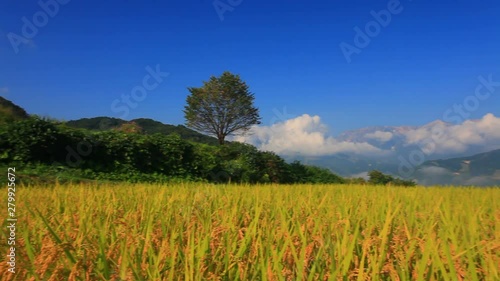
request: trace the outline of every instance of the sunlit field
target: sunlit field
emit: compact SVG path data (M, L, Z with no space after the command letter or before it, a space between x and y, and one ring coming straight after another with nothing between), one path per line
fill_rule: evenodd
M0 269L1 280L500 280L500 189L460 188L410 188L336 185L262 185L258 186L193 184L160 185L67 185L52 187L18 187L16 193L16 210L18 218L16 233L16 274L8 274L6 258L9 249L7 227L2 227L0 246L2 254ZM0 219L7 226L7 211L2 208Z

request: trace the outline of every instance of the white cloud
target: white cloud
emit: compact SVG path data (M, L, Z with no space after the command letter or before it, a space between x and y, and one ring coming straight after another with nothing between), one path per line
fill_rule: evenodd
M353 178L362 178L366 180L369 180L370 176L369 178L369 173L367 170L366 172L356 173L358 174L353 174L350 176L348 177Z
M1 87L0 90L0 94L8 94L9 92L9 88L5 87Z
M249 143L257 146L259 149L273 151L279 154L288 155L296 155L298 154L306 156L331 155L336 153L347 152L362 154L378 154L386 152L365 142L361 143L339 141L334 138L326 135L328 130L325 124L322 123L319 116L311 116L306 113L301 116L290 119L283 122L274 124L270 126L256 126L252 128L250 135L237 137L233 140Z
M392 139L393 138L393 134L391 132L375 131L377 132L370 133L365 135L366 138L373 139L377 140L381 142L386 142Z
M394 151L382 149L365 142L341 141L328 135L328 128L321 120L319 116L304 115L268 126L256 126L252 128L250 135L236 137L232 140L253 144L262 150L273 151L282 155L323 156L341 153L350 153L367 156L394 156ZM500 148L500 118L487 113L483 118L473 121L469 120L457 125L436 121L421 127L402 130L397 134L403 137L401 145L408 146L417 145L428 155L442 155L465 154L478 149L486 151ZM367 140L374 139L383 143L393 139L397 136L392 132L377 131L364 135Z
M492 150L500 147L500 119L489 113L482 118L474 121L468 120L461 124L455 125L448 124L441 122L434 122L426 126L421 127L417 129L411 130L405 133L407 144L411 144L420 146L425 154L436 153L440 154L445 153L463 153L473 146L481 147L485 150Z
M453 172L441 167L431 166L422 168L417 171L417 180L418 184L423 185L432 185L451 184L455 179L458 175L454 174Z

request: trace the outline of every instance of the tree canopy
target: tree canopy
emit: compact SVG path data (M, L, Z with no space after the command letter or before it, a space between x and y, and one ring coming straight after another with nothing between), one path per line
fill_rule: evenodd
M245 133L254 125L260 124L259 110L254 105L254 95L249 91L249 87L239 76L226 71L219 77L212 76L208 82L203 82L203 86L198 88L193 87L187 88L191 94L187 97L187 104L184 111L187 126L198 131L215 136L219 140L219 144L224 144L225 138L229 135Z

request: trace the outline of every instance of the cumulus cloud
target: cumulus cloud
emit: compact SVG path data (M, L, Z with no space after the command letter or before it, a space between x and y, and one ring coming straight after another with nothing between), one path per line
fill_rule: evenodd
M360 143L340 141L327 135L328 129L326 125L322 123L319 116L311 116L306 113L301 116L290 119L283 122L274 124L270 126L256 126L252 128L250 135L237 137L233 140L252 144L263 150L273 151L279 154L286 155L320 156L346 152L361 154L378 154L386 152L365 142Z
M428 125L409 131L405 133L407 145L417 145L422 148L423 152L427 154L438 153L463 153L473 146L482 147L486 150L492 150L500 147L500 119L490 113L478 120L469 120L465 121L461 124L453 125L442 122L434 122Z
M252 128L251 134L233 138L233 140L252 144L260 149L272 151L282 155L324 156L342 153L347 153L368 156L394 156L394 151L384 149L368 142L372 140L378 140L381 144L395 140L401 146L419 146L426 155L444 155L465 154L480 150L486 151L500 148L500 118L490 113L478 120L468 120L460 124L451 124L440 121L436 121L421 127L412 128L406 127L396 132L376 131L365 134L363 140L355 141L337 139L328 135L328 129L319 116L313 116L306 114L278 123L268 126L256 126Z
M371 139L377 140L381 142L386 142L392 139L393 138L393 134L390 132L377 131L373 133L369 133L365 135L366 138Z

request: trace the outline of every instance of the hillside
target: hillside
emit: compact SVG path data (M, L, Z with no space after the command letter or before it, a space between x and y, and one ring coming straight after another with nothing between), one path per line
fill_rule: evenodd
M0 124L0 166L8 167L14 166L23 172L17 174L24 183L67 181L96 181L158 182L181 181L259 183L344 183L349 182L323 168L304 165L298 162L287 163L280 157L272 152L260 151L253 146L236 142L228 142L223 146L219 145L217 140L189 129L181 125L175 126L144 118L127 121L121 119L106 117L87 118L65 122L61 122L29 115L20 107L2 98L3 119L17 121ZM6 184L5 179L0 179L0 184Z
M182 125L172 125L166 124L147 118L141 118L128 121L116 118L108 117L95 117L93 118L83 118L66 122L66 125L73 128L77 128L103 131L117 128L124 124L133 122L140 126L145 134L151 134L160 133L166 135L174 133L178 134L182 138L188 140L206 144L214 145L218 144L217 139L200 133L190 129ZM0 96L0 124L3 124L28 118L29 114L21 107L6 99Z
M439 160L428 161L421 165L417 171L416 176L419 183L428 185L433 184L473 185L500 185L500 149L484 153L477 154L472 156Z
M166 135L174 133L178 134L183 139L211 145L215 145L218 143L215 138L205 135L190 129L182 125L178 125L178 126L166 124L150 119L144 118L135 119L128 121L116 118L108 117L95 117L93 118L85 118L69 121L65 124L70 127L101 131L115 129L124 124L133 122L141 128L145 134L151 134L160 133Z
M0 96L0 124L3 124L23 119L28 118L28 114L24 109L8 100Z

